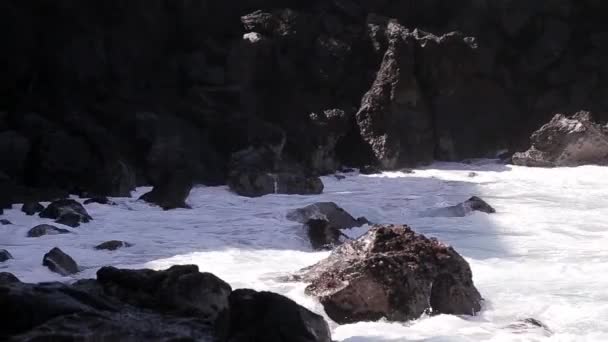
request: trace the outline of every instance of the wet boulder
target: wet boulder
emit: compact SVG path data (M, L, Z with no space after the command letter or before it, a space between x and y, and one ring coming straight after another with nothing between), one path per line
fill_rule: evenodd
M65 253L59 248L56 247L44 255L43 260L43 265L49 268L50 270L63 276L66 276L80 272L77 264L74 259Z
M405 225L377 225L358 239L347 242L334 250L329 257L312 266L305 269L298 275L300 279L311 283L306 289L306 293L318 298L329 317L340 324L362 321L374 321L384 317L391 321L403 321L415 319L427 311L436 314L462 314L471 315L481 310L482 298L473 283L471 270L467 262L453 248L438 241L416 233Z
M0 249L0 262L4 262L10 259L13 259L13 257L8 251L4 249Z
M95 249L100 250L108 250L112 251L116 250L120 248L127 248L132 246L132 244L124 241L112 240L101 243L101 244L95 246Z
M257 197L269 194L290 194L309 195L322 193L324 186L320 178L315 176L310 176L300 173L291 173L287 172L273 173L251 170L240 170L231 173L228 180L228 184L231 190L239 195L249 197Z
M305 224L312 219L318 219L325 220L338 229L346 229L360 226L369 223L366 218L360 217L356 219L342 208L333 202L318 202L305 207L289 211L286 217L290 220Z
M188 173L189 172L174 172L160 180L156 183L151 191L141 196L140 199L159 206L165 210L169 210L179 208L189 208L185 201L188 197L192 188L192 180Z
M83 206L83 205L76 201L71 199L62 199L53 202L46 207L39 215L40 217L45 218L56 219L58 223L65 224L72 227L76 227L81 223L88 223L92 218Z
M38 202L27 202L22 205L21 211L25 213L27 215L32 216L37 213L41 212L45 209L43 205L42 205Z
M471 214L472 212L477 211L486 213L491 214L496 212L494 208L477 196L473 196L465 201L456 205L443 208L427 210L424 214L424 216L435 217L464 217Z
M322 316L316 314L299 305L295 302L281 295L269 292L259 292L248 289L240 289L232 292L230 296L230 332L227 340L234 342L262 341L269 342L289 342L293 341L308 342L331 342L331 337L329 327Z
M70 233L70 231L66 229L59 228L51 225L43 224L42 225L38 225L30 229L27 234L27 237L39 237L45 235L50 235L65 234Z
M531 139L532 146L527 151L515 153L512 157L513 164L518 165L536 167L550 167L575 166L589 164L608 165L608 126L603 126L593 121L591 113L582 111L570 117L560 114L555 115L549 122L532 134Z
M11 225L12 223L11 221L4 219L0 219L0 225Z
M338 228L326 220L322 219L312 219L305 223L305 227L313 249L317 250L330 249L334 246L338 245L342 242L341 239L344 235Z

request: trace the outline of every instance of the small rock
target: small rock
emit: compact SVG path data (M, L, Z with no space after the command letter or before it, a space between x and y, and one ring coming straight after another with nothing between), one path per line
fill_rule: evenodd
M39 237L45 235L50 235L65 234L70 233L70 231L65 229L59 228L51 225L43 224L34 227L28 231L27 236L28 237Z
M6 250L4 249L0 249L0 262L4 262L10 259L13 259L12 255Z
M39 212L41 212L45 209L44 206L37 202L28 202L24 203L21 209L21 211L25 213L27 215L31 216Z
M486 213L491 214L496 212L494 208L477 196L473 196L464 202L456 205L444 208L434 209L429 210L424 213L424 216L435 217L464 217L470 214L474 211L478 211Z
M11 225L12 223L12 222L6 219L0 219L0 224L3 225Z
M66 254L61 250L56 247L44 255L43 260L43 265L49 268L50 270L63 276L74 274L80 272L77 264L72 257Z
M121 248L127 248L132 246L133 245L127 242L115 240L110 240L112 241L107 241L96 246L95 245L95 249L100 250L110 250L112 251Z
M338 229L346 229L360 226L369 222L363 217L356 219L342 208L333 202L318 202L305 207L289 211L286 216L289 220L305 224L312 219L318 219L325 220L332 226Z
M64 224L64 222L69 223L70 226L78 225L81 223L86 223L93 219L92 218L80 203L71 199L62 199L53 202L39 214L40 217L45 218L55 219L59 221L58 223Z
M78 214L73 212L68 212L63 214L54 222L57 223L61 224L74 228L80 226L81 217L82 216Z
M366 165L362 167L359 169L360 174L368 175L373 174L377 174L382 172L381 169L375 166L370 165Z
M334 175L335 179L340 180L342 180L346 178L344 175Z
M95 197L85 200L83 203L86 205L93 203L103 204L105 205L109 204L113 204L113 202L108 199L108 198L104 196L102 197Z
M150 203L155 204L166 210L181 208L189 208L185 201L187 199L192 188L192 181L186 172L177 172L156 183L151 191L141 196L140 199Z
M467 176L470 178L472 178L477 176L479 175L475 172L469 172Z

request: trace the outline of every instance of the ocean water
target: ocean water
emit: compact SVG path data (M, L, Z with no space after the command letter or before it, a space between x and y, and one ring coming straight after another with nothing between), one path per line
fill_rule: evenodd
M332 176L323 177L325 192L319 196L270 195L254 199L236 196L225 187L196 187L187 201L193 208L164 211L136 199L150 188L139 188L131 199L115 199L116 206L93 204L86 207L95 220L72 230L72 234L26 238L26 232L35 225L50 221L22 214L17 204L2 217L11 220L15 225L0 226L0 247L8 250L16 258L0 265L0 272L12 272L25 282L64 281L93 277L100 266L162 269L177 264L197 264L201 271L213 272L236 288L244 287L278 292L324 316L323 307L314 299L303 294L306 284L281 282L281 277L318 261L329 253L312 251L302 226L285 218L287 211L320 201L334 201L356 217L363 216L376 223L405 223L419 232L451 244L471 265L475 283L485 300L483 311L475 317L442 315L401 323L383 321L338 325L329 320L334 340L351 342L394 341L608 341L608 168L595 166L548 169L518 167L479 160L469 164L437 163L411 173L391 172L367 176L349 172L341 181ZM496 214L475 213L466 217L424 217L427 210L457 204L473 195L480 196L497 210ZM43 254L56 246L72 256L84 270L73 277L62 277L49 271L41 265ZM113 239L128 241L135 246L111 252L93 250L94 245ZM526 317L543 321L551 332L539 328L515 329L508 326ZM349 236L357 236L365 231L366 227L348 231Z

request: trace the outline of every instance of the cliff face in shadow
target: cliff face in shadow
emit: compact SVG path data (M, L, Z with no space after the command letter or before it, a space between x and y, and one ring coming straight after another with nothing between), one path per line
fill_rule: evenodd
M493 155L497 150L525 146L529 133L556 113L588 109L600 119L607 119L608 93L603 85L608 73L608 35L602 15L608 10L607 2L596 0L522 1L461 0L457 1L350 0L310 1L237 0L228 2L147 0L86 2L70 0L24 2L8 0L0 4L1 38L4 47L0 62L0 181L18 195L4 201L22 199L29 188L56 188L71 192L124 195L136 184L154 184L175 170L186 170L196 183L224 184L233 152L273 150L268 170L280 163L311 173L328 173L343 165L377 164L388 169L436 160L452 160Z

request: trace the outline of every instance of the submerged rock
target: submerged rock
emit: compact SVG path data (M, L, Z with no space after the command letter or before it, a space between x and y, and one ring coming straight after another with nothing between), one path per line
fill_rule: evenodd
M112 240L111 241L107 241L95 246L95 249L100 250L112 250L110 251L116 250L120 248L127 248L132 246L132 244L124 241Z
M31 216L37 213L41 212L45 209L44 206L37 202L27 202L22 205L21 211L25 213L27 215Z
M464 217L470 214L474 211L478 211L490 214L496 212L494 208L477 196L473 196L464 202L450 207L429 210L423 214L424 216L437 217Z
M513 332L517 334L520 333L526 333L532 330L541 330L545 336L551 336L554 332L549 328L542 322L537 319L533 318L527 318L525 319L521 319L513 323L509 324L506 328L513 330Z
M413 232L409 227L401 225L376 225L368 232L356 240L348 242L336 248L329 257L312 266L302 270L299 275L301 279L311 282L305 292L318 298L330 318L341 324L362 321L374 321L384 317L391 321L405 321L417 318L425 312L430 311L435 314L461 314L472 315L481 310L482 298L473 283L471 270L467 262L451 247Z
M0 219L0 225L11 225L12 223L11 221L4 219Z
M513 154L512 160L513 164L526 166L541 167L575 166L587 164L608 165L608 126L602 126L592 121L591 113L582 111L570 117L560 114L555 115L551 121L532 134L531 139L532 145L528 151Z
M40 217L45 218L56 219L58 223L65 224L74 227L78 226L81 223L88 223L92 218L83 206L83 205L76 201L71 199L61 199L53 202L39 214Z
M79 272L79 268L76 262L70 256L65 253L59 248L56 247L44 255L43 260L43 265L49 268L50 270L63 276L74 274Z
M239 195L249 197L257 197L269 194L295 194L306 195L319 194L323 192L324 186L320 178L313 176L307 176L303 174L282 172L278 173L272 173L256 171L235 171L229 176L228 183L230 189Z
M247 289L240 289L232 292L230 296L230 321L231 327L228 340L232 342L248 342L253 341L276 342L332 342L329 327L323 317L312 312L283 296L269 292L259 292Z
M44 224L33 227L29 230L27 234L27 237L39 237L44 235L48 235L65 234L70 233L70 231L65 229L60 228L50 225Z
M95 197L88 199L83 202L84 205L87 205L92 203L105 204L112 204L114 203L107 198L108 197L103 196L101 197Z
M356 219L342 208L333 202L318 202L299 209L290 210L287 214L287 218L290 220L305 224L311 220L314 219L326 220L330 225L339 229L346 229L361 226L370 222L364 217L360 217Z
M0 262L4 262L10 259L13 259L13 257L8 251L4 249L0 249Z

